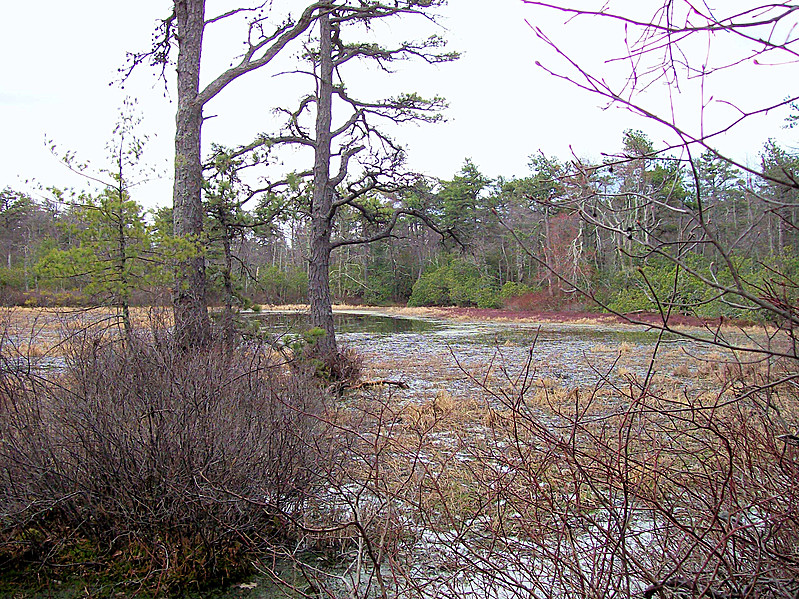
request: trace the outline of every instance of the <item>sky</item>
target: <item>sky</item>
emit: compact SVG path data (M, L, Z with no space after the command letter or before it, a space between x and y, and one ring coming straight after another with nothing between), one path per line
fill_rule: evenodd
M625 73L626 65L604 62L604 58L623 48L625 32L617 26L601 27L594 21L565 23L565 16L544 13L517 0L450 0L437 27L422 20L379 31L380 36L426 36L434 32L449 39L449 48L463 53L458 62L435 66L405 63L389 78L366 72L351 85L377 97L405 91L444 96L450 102L445 123L404 127L394 133L397 140L407 145L410 169L446 179L455 175L468 157L489 177L522 177L528 174L529 156L540 152L566 160L576 157L594 160L619 148L624 129L642 129L657 143L670 141L667 132L621 109L605 107L601 100L548 73L536 63L564 72L564 62L536 36L535 26L546 32L552 41L612 79ZM127 51L147 49L157 19L167 16L172 2L165 0L114 1L110 0L40 0L36 2L7 2L0 13L0 186L32 191L35 185L88 189L92 184L71 173L50 150L44 140L52 140L59 156L69 151L96 170L106 165L107 145L125 97L135 98L142 118L141 134L150 136L143 159L159 176L138 187L135 198L147 207L168 205L171 201L170 160L173 147L175 95L145 66L122 86L117 71L124 65ZM275 76L278 69L289 69L296 47L271 68L235 83L207 106L204 143L244 144L256 133L275 128L271 110L282 103L291 104L303 91L291 76ZM794 64L758 66L746 61L736 71L722 74L716 92L686 81L674 99L681 121L698 128L700 114L710 126L736 116L732 104L748 107L787 97L796 78ZM723 149L743 161L755 162L765 140L773 135L789 146L794 134L781 128L786 114L774 112L718 140ZM220 26L208 31L202 71L207 78L231 62L242 43L235 30ZM647 104L667 113L669 109L667 89L654 85ZM208 0L209 16L235 5L232 0ZM700 45L695 50L709 64L713 58ZM274 0L277 4L304 6L299 0ZM658 3L653 0L639 1L638 7ZM737 48L721 48L715 52L734 52Z

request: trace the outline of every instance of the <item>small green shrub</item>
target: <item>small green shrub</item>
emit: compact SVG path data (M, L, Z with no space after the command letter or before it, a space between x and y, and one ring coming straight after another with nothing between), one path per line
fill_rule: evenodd
M294 365L300 369L309 372L317 379L327 382L340 384L354 382L360 378L363 367L363 361L357 353L348 349L341 349L336 355L321 355L317 349L318 341L326 335L325 331L319 327L314 327L296 335L289 337L286 341L286 346L290 349L294 359Z
M281 269L276 266L264 266L259 269L257 282L258 288L258 295L262 301L269 303L291 303L302 301L307 297L308 285L307 273L304 269L291 267L287 269Z
M663 258L644 261L637 269L619 272L610 281L604 299L610 309L622 313L641 311L669 310L676 313L708 318L726 317L750 320L769 320L774 318L774 314L757 306L736 293L722 293L708 285L703 278L735 290L736 282L724 261L715 261L696 255L684 257L685 268L679 268L672 262ZM780 256L771 256L760 262L748 256L732 256L732 263L746 291L776 305L796 305L799 294L796 283L799 264L789 251Z
M523 296L536 291L536 289L530 286L518 282L508 281L502 287L499 293L499 299L503 301L507 300L511 298Z
M442 265L433 268L425 272L414 285L411 296L408 302L408 306L445 306L452 305L464 307L469 306L476 306L482 308L494 308L501 307L502 303L499 292L493 280L483 276L475 265L463 259L452 258Z

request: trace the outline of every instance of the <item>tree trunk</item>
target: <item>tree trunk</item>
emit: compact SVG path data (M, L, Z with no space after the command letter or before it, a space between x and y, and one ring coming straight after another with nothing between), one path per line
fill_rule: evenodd
M231 229L223 210L221 212L219 216L222 228L224 261L223 276L224 298L224 305L222 318L223 322L223 333L225 342L228 346L232 346L235 337L233 311L233 302L234 298L232 276L233 260L231 242Z
M176 121L173 203L174 232L176 237L190 240L195 243L200 243L203 230L201 141L202 105L198 99L199 91L200 62L205 18L205 0L176 0L175 5L178 27L179 52L177 66L178 103ZM189 259L181 260L176 264L176 277L173 301L176 340L181 347L201 346L209 339L210 325L207 310L205 266L203 253L199 249Z
M132 325L130 315L130 303L129 298L130 282L127 275L127 237L125 229L125 217L123 201L124 195L124 190L121 185L117 190L119 205L117 216L117 257L116 264L118 280L117 301L118 308L121 309L124 332L126 341L130 341L132 334ZM109 216L114 217L113 213Z
M553 253L553 242L551 238L550 221L549 208L544 208L544 249L546 273L547 294L550 298L554 296L554 286L552 272L555 267L552 255Z
M317 100L316 133L313 193L311 215L311 231L309 273L309 298L311 322L313 326L321 328L326 334L317 343L317 348L323 357L333 357L338 352L334 327L329 279L333 212L333 190L330 185L330 175L333 84L332 31L329 13L322 13L319 18L320 26L320 53L319 76L317 82Z

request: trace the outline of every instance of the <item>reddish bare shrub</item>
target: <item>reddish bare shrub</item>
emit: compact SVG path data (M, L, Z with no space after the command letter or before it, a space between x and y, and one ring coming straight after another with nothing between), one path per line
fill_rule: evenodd
M90 543L94 562L129 560L129 577L157 590L222 581L247 569L247 555L277 541L289 532L286 521L302 512L303 503L314 484L326 437L321 417L325 401L318 387L270 358L264 348L253 345L231 346L220 343L189 353L178 350L167 333L156 331L155 335L136 335L124 344L104 336L85 334L69 357L66 371L37 392L20 397L0 425L0 517L7 556L49 564L57 563L64 549L77 539Z
M428 524L425 552L438 557L455 576L437 574L426 581L443 597L481 596L592 597L712 597L718 599L753 597L792 599L799 593L799 449L791 433L797 426L796 395L790 384L762 385L745 390L729 388L695 397L660 392L648 382L631 379L628 389L614 388L615 400L609 405L597 392L572 392L570 402L553 394L541 405L530 362L520 375L490 386L476 380L489 395L493 409L485 442L465 445L460 463L467 485L457 497L434 486L446 464L425 464L425 486L436 491L435 509L424 510Z
M593 307L582 295L571 293L566 293L558 288L551 293L544 291L538 291L508 298L504 302L505 308L516 311L555 311L576 312L583 311L590 312Z

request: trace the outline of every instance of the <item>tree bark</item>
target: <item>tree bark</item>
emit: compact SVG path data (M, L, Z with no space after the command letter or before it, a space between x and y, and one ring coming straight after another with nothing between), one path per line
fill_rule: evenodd
M199 242L203 229L201 140L202 114L202 104L199 100L200 63L205 22L205 0L175 0L175 10L178 26L179 51L177 65L178 104L176 118L175 152L173 200L174 233L176 237ZM205 266L204 257L199 250L176 265L176 277L173 301L176 340L181 347L199 346L207 342L210 334L210 324L207 311Z
M333 317L329 278L329 270L332 247L331 242L333 211L333 190L330 184L330 168L332 135L333 65L332 30L329 13L324 12L319 16L320 30L320 51L319 74L317 81L317 100L315 157L313 173L313 191L311 211L311 228L309 278L309 300L312 326L321 328L326 333L317 343L317 348L322 356L326 358L335 356L338 352Z
M127 237L125 229L126 221L126 216L124 210L124 190L121 184L116 191L118 195L119 208L117 216L116 230L117 240L117 254L116 267L118 279L117 304L121 310L125 339L130 342L132 335L132 326L130 314L130 305L129 294L130 284L127 273Z

